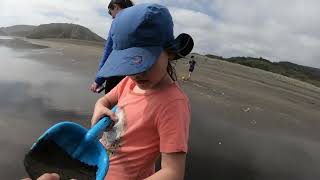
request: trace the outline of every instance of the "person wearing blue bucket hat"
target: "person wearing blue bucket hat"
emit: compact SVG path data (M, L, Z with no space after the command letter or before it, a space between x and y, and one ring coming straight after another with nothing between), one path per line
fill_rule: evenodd
M106 130L100 141L106 148L110 155L110 166L106 179L124 180L129 179L183 179L184 175L186 155L188 150L188 143L190 116L190 107L188 99L176 82L176 76L171 61L180 57L179 52L180 45L176 44L173 31L174 24L170 12L166 7L156 4L139 4L119 12L113 23L112 29L113 49L107 61L97 74L101 77L126 76L116 87L96 102L91 122L92 126L98 122L101 117L108 116L115 122L113 128ZM155 173L155 162L161 155L161 169ZM119 107L115 113L110 110L115 106Z

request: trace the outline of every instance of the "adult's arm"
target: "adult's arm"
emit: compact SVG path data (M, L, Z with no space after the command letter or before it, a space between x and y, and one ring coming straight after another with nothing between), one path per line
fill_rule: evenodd
M106 41L103 54L100 60L99 66L98 67L98 71L102 68L112 51L113 42L111 36L111 27L110 29L107 40ZM104 77L100 77L96 76L95 82L100 86L105 82L105 78Z

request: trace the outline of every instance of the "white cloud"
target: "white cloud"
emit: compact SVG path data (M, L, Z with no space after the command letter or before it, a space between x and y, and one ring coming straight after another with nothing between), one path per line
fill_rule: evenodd
M194 38L195 44L195 51L202 53L210 52L212 51L211 47L211 43L214 42L215 38L215 23L213 19L209 16L205 14L199 12L188 10L176 8L171 8L170 10L173 17L174 22L175 26L175 33L176 37L179 34L184 32L189 34Z
M216 52L228 56L240 55L247 56L261 56L269 58L276 61L291 61L299 64L320 67L319 53L317 49L320 49L320 25L318 8L320 5L320 1L312 0L307 0L303 1L297 0L280 0L258 1L244 0L240 1L222 0L215 0L211 7L219 16L221 23L217 25L219 30L225 35L220 44L228 42L232 42L233 46L237 46L237 50L233 50L229 48L218 48L222 46L217 45L218 51Z
M102 36L106 36L107 32L112 20L107 13L105 9L105 16L102 15L102 11L106 8L107 4L106 2L101 0L97 1L75 0L67 0L69 1L59 0L50 1L36 0L23 1L15 0L1 0L0 15L0 26L7 26L19 24L25 24L36 25L57 22L73 23L82 25L87 27Z
M176 35L182 32L186 32L191 34L195 41L195 51L202 53L211 53L228 57L233 56L248 56L263 57L278 61L289 61L304 65L320 67L320 24L319 13L320 1L316 0L275 0L261 1L243 0L239 1L229 0L199 0L195 1L187 0L178 0L174 1L164 0L134 0L136 4L148 2L159 3L168 6L174 19ZM109 2L104 0L89 1L85 0L70 0L66 1L60 0L51 1L39 0L20 1L18 0L0 0L0 26L6 26L18 24L38 24L54 22L64 22L80 24L87 27L103 37L107 36L106 35L112 20L104 10Z

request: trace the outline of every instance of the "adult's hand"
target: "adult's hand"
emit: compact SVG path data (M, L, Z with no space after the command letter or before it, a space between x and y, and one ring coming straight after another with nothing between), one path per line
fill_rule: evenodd
M97 89L99 88L99 85L95 82L94 81L90 87L90 90L95 93L97 93Z

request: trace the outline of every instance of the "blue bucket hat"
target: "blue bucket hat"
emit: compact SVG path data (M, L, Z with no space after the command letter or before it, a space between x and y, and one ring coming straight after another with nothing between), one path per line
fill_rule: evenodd
M172 46L174 42L173 23L170 13L166 7L156 4L140 4L129 8L127 8L118 13L113 23L111 30L111 35L113 42L113 49L105 64L100 70L97 75L100 77L107 77L137 74L148 70L156 61L164 49Z

